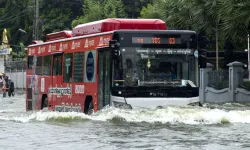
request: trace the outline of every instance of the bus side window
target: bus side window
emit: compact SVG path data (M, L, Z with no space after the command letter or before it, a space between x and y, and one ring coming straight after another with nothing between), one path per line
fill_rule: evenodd
M72 60L73 54L71 53L67 54L65 54L64 57L64 72L63 81L66 82L72 82L72 62L73 62Z
M51 67L51 56L44 56L43 67L43 75L50 75L51 69L50 71Z
M44 57L40 56L38 58L37 56L36 69L36 74L38 75L42 75L42 58Z
M55 57L54 56L53 63L53 69L52 67L53 71L52 70L53 75L57 75L57 59L59 58Z
M57 70L58 75L62 75L62 55L61 55L57 57L59 58L58 59Z
M28 61L27 62L28 64L27 65L28 69L32 69L33 61L33 56L28 56Z
M62 64L61 66L62 62L62 56L54 56L53 63L53 72L52 72L54 76L58 75L62 75Z
M74 70L74 82L82 82L83 80L83 67L84 53L82 52L78 52L74 53L74 62L73 60L74 64L74 68L73 66Z

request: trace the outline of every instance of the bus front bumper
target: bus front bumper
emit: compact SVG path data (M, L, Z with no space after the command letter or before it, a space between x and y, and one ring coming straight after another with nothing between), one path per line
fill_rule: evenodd
M153 109L171 105L180 106L197 105L199 104L199 97L180 98L154 98L150 97L140 98L128 98L113 96L111 96L111 100L112 106L116 107L129 109L136 108L146 108Z

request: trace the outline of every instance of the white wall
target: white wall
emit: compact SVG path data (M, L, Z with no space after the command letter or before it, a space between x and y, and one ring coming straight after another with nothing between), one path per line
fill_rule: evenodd
M5 71L4 63L4 59L2 58L0 58L0 73L4 73Z
M26 88L26 74L25 70L24 70L20 72L20 71L18 72L10 70L11 71L6 72L6 75L9 76L14 83L15 88Z

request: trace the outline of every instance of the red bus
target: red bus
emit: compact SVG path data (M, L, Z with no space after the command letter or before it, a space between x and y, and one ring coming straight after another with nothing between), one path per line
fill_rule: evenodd
M59 111L75 111L87 113L95 112L108 105L117 107L130 108L142 107L145 108L155 108L166 105L187 105L198 102L199 91L198 86L199 64L197 42L197 37L195 31L177 30L167 30L166 24L162 20L156 19L121 19L111 18L84 24L76 26L72 31L64 31L48 34L45 42L40 42L34 43L28 47L26 79L26 110L40 110L46 107L50 110Z

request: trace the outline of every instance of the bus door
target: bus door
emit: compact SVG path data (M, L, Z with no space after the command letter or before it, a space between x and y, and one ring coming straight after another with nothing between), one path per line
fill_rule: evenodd
M62 99L61 91L60 90L62 83L63 79L62 78L62 64L63 56L62 58L63 54L62 56L63 53L54 53L53 56L53 66L52 71L53 69L52 74L52 92L53 92L52 96L52 100L53 104L51 105L56 106L61 105Z
M98 50L98 109L102 109L105 106L110 104L110 96L111 78L111 53L110 49L106 48L103 48Z

